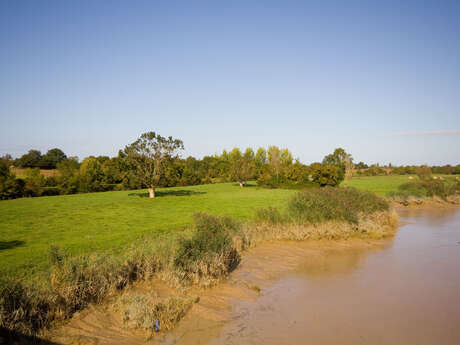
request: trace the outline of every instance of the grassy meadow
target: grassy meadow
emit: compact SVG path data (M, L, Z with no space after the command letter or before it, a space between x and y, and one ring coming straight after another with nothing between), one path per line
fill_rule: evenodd
M400 185L408 182L415 181L419 180L416 175L390 175L386 176L376 176L354 177L347 181L345 181L341 184L342 186L353 187L363 190L369 191L383 197L389 192L397 190ZM412 179L408 178L412 176Z
M9 275L31 278L41 272L46 272L49 266L49 261L47 252L50 245L58 245L70 254L82 254L95 251L106 252L118 252L140 239L143 235L176 231L188 227L193 221L193 214L200 211L216 215L229 215L240 220L247 220L253 217L256 209L270 206L282 208L286 205L286 200L295 192L291 190L257 188L253 185L242 188L233 183L158 189L157 198L149 199L145 191L120 191L20 199L0 201L0 275Z

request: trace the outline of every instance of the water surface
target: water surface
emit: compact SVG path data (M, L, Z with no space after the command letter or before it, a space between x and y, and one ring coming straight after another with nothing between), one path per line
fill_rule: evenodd
M162 344L274 344L419 344L460 344L460 243L460 209L428 209L418 210L404 209L400 211L401 220L408 223L400 228L394 240L369 249L364 245L342 245L336 246L320 245L317 249L311 244L273 244L257 248L244 259L240 269L234 272L233 279L242 279L261 286L261 293L259 297L229 299L230 307L226 316L218 321L192 312L175 331L155 341Z

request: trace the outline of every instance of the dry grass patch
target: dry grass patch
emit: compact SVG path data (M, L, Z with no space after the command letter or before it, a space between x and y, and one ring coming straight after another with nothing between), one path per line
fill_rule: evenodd
M161 297L155 293L140 294L138 293L128 293L121 296L117 302L116 307L121 314L125 327L136 329L142 329L154 332L156 323L159 327L159 331L167 331L173 329L176 324L184 317L193 304L198 301L197 297L183 296Z

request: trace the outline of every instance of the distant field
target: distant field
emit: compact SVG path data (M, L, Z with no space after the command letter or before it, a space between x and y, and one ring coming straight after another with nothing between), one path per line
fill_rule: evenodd
M145 234L172 231L182 229L190 224L194 213L198 211L208 212L217 215L231 215L238 219L245 220L253 216L256 209L269 206L282 207L294 191L259 189L254 186L242 188L232 183L159 189L158 197L152 200L146 197L145 191L122 191L20 199L0 201L0 275L7 274L23 276L31 276L47 270L48 266L47 250L51 244L56 244L66 249L73 254L95 251L119 251Z
M58 176L59 174L58 170L54 169L46 170L48 169L40 169L40 174L47 177L54 176ZM18 168L11 167L10 170L13 173L18 177L20 178L25 177L25 173L26 169Z
M341 186L349 186L364 190L367 190L375 193L381 196L385 196L388 192L397 190L399 185L403 184L408 182L419 181L419 178L415 175L390 175L386 176L357 177L353 177L350 181L344 181ZM451 175L436 175L434 176L442 177L446 179L454 179L455 177Z
M396 191L399 185L409 182L418 180L418 177L415 175L389 175L387 176L382 176L360 177L354 177L350 180L342 183L343 186L348 186L355 187L359 189L366 190L376 193L377 195L384 196L391 191ZM412 176L412 179L408 178Z

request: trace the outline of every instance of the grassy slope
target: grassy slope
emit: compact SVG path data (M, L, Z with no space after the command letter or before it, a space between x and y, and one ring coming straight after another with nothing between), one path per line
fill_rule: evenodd
M31 276L48 268L47 248L53 243L67 249L72 254L90 252L94 250L113 251L120 250L146 233L156 233L181 229L190 224L194 213L198 211L208 212L217 215L229 214L243 221L253 216L255 209L268 206L283 207L287 199L295 191L258 189L254 187L240 188L232 183L161 189L158 198L153 200L139 195L145 195L144 191L123 191L21 199L0 201L0 274Z

